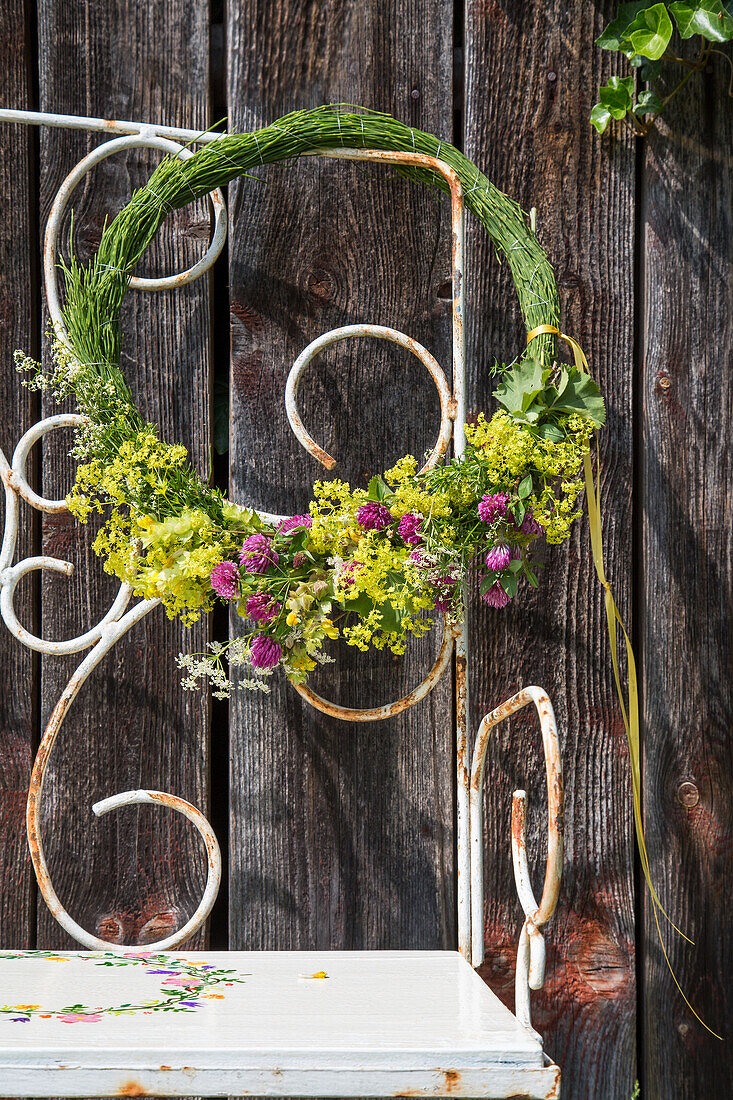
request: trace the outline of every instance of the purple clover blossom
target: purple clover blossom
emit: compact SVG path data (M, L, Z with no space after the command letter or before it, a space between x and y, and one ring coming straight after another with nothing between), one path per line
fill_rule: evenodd
M504 493L497 493L492 495L486 494L478 505L478 513L481 520L488 525L492 524L498 519L506 517L508 510L507 506L509 499L508 495Z
M258 593L247 598L245 607L247 617L257 622L268 623L272 621L282 608L282 604L266 593Z
M240 561L247 573L265 573L271 565L276 565L279 560L279 555L272 547L267 536L260 534L253 534L246 539L240 552Z
M522 533L526 535L540 536L545 534L545 528L535 519L532 511L528 510L525 514L524 518L519 528Z
M213 568L210 575L210 581L213 589L220 598L227 600L235 599L239 593L239 584L240 576L238 566L232 561L223 561Z
M419 549L416 549L411 552L408 559L418 567L423 567L427 564L425 558L423 551Z
M311 529L312 525L312 517L309 515L297 515L281 520L277 527L277 533L282 534L301 528Z
M250 661L253 668L264 669L272 669L278 664L282 656L282 647L270 637L259 633L253 639L250 650Z
M360 526L366 530L382 530L393 522L393 518L387 507L380 503L374 502L370 502L359 507L357 511L357 520Z
M499 582L497 581L483 594L482 599L490 606L496 608L505 608L511 599Z
M487 554L485 561L487 568L493 571L498 572L507 568L511 560L511 552L509 546L505 543L497 543Z
M405 544L415 546L419 544L422 540L421 530L423 522L423 518L412 513L406 513L401 518L397 529Z

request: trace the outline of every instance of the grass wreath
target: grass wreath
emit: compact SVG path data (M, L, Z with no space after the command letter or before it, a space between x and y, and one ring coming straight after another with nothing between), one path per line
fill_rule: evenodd
M237 685L267 690L267 675L279 665L293 682L302 683L317 663L327 661L326 642L341 635L350 645L404 651L408 637L428 630L431 610L459 619L468 565L478 554L484 567L480 590L486 603L501 609L515 596L520 579L538 585L532 547L541 536L551 543L563 542L579 512L583 465L594 430L604 422L604 403L596 385L582 368L555 364L555 335L542 331L517 363L501 370L497 413L466 428L466 453L423 474L411 455L361 489L336 480L316 483L308 513L273 524L227 500L193 471L185 447L161 441L156 427L142 419L120 367L120 309L133 271L167 214L254 168L334 146L418 152L441 158L459 174L468 208L475 214L510 267L528 331L559 323L558 293L553 270L519 206L500 192L457 148L384 115L323 107L290 114L258 132L222 135L185 160L169 155L105 230L95 257L83 267L73 257L64 265L66 338L55 337L51 375L20 354L18 368L32 373L26 382L73 398L87 422L78 432L73 452L80 461L67 505L81 522L97 511L106 517L93 546L108 572L131 585L137 596L160 599L169 613L190 623L211 608L215 598L233 602L248 625L242 636L200 654L179 657L188 689L210 679L218 696L227 696L233 685L224 663L244 666ZM401 167L400 173L445 190L444 180L429 170Z

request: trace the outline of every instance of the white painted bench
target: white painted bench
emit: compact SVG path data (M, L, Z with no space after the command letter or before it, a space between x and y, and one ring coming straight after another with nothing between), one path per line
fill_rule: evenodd
M199 831L207 848L209 871L205 893L197 910L181 930L145 950L108 944L80 927L60 903L48 873L40 831L40 810L46 766L65 717L85 679L119 639L158 604L152 599L127 609L132 593L125 585L102 622L77 638L55 643L34 636L17 620L12 601L20 577L37 568L69 574L70 564L43 556L14 563L21 500L38 511L61 512L66 505L36 495L25 478L30 447L48 431L79 423L71 414L48 418L24 434L10 464L0 450L0 472L6 495L6 523L0 558L0 613L11 632L27 647L50 655L89 651L70 680L49 721L34 764L28 804L28 840L41 894L57 920L85 950L77 952L0 951L0 1094L4 1096L270 1095L275 1096L464 1096L548 1100L559 1096L560 1070L545 1057L540 1036L531 1027L528 990L543 985L544 943L540 929L555 911L562 864L562 774L554 714L548 697L537 687L527 687L483 719L476 735L469 769L466 643L462 629L448 627L434 669L412 693L392 705L364 712L333 706L304 687L298 690L315 707L349 721L369 721L394 715L423 698L456 656L458 952L187 952L179 947L205 920L216 896L221 866L218 845L208 822L193 805L158 791L127 791L94 806L98 815L128 804L160 803L187 816ZM512 842L515 878L524 916L517 958L515 1013L508 1011L473 970L483 961L483 848L481 811L483 772L490 733L496 724L531 702L538 708L546 762L549 813L547 870L540 904L531 890L525 848L525 792L514 792ZM453 215L453 390L428 352L393 330L357 325L359 332L411 346L435 377L443 411L440 445L444 454L452 431L455 453L462 453L465 406L463 318L463 197L455 173L438 159L418 161L444 176L451 190ZM66 126L128 134L96 148L63 183L49 219L45 252L46 291L53 324L62 324L56 284L56 238L61 217L74 185L99 159L131 144L176 149L176 142L217 139L174 128L0 110L0 120ZM338 329L310 345L295 364L288 385L288 413L299 440L314 454L320 450L301 425L295 404L299 374L322 344L355 334ZM217 230L207 257L191 271L202 275L223 245L227 222L221 195L216 194ZM416 155L340 150L334 156L417 164ZM152 289L166 281L148 280L142 289Z

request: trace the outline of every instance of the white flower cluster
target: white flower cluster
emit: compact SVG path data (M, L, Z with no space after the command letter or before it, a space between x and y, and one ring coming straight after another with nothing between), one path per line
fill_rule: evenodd
M187 673L182 680L182 689L189 691L197 690L207 680L213 689L213 697L217 699L228 699L235 688L270 692L270 687L264 680L256 678L237 677L236 684L226 673L223 662L225 655L228 660L230 668L249 664L249 653L246 639L238 638L226 643L216 641L208 643L206 653L186 654L180 653L176 661L177 667ZM269 674L264 670L257 670L260 676Z

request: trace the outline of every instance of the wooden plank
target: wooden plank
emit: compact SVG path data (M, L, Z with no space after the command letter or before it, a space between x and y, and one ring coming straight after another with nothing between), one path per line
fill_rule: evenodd
M730 581L733 491L729 442L733 400L730 351L733 344L732 280L733 136L727 90L729 73L723 59L715 56L711 72L670 104L659 132L648 140L644 176L644 284L643 463L645 820L654 881L671 916L697 944L692 948L666 926L662 929L679 982L705 1021L729 1040L721 1044L700 1026L683 1004L661 954L650 905L645 904L644 1003L644 1096L656 1100L674 1095L677 1100L729 1094L733 1071L730 1034L733 1017L733 943L730 932L730 884L733 879L733 744L730 737L731 691L731 644Z
M231 706L231 948L437 948L455 945L453 862L453 738L449 677L423 703L396 719L374 725L353 725L326 718L303 704L290 686L277 681L266 699L239 693ZM305 510L312 483L325 474L291 436L284 410L284 380L297 354L315 336L335 326L362 320L394 325L427 345L444 365L450 364L450 307L438 294L450 274L448 204L380 169L320 162L265 170L264 183L246 181L229 189L233 232L230 245L232 421L231 490L233 498L283 512ZM229 5L229 88L231 123L242 130L272 121L287 110L329 102L362 103L451 138L451 12L433 0L328 6L281 1ZM409 450L420 455L438 434L437 397L416 362L382 342L361 340L316 361L303 385L302 411L310 431L340 460L334 474L359 484ZM337 663L313 681L318 691L343 704L366 707L401 697L429 671L439 640L435 631L400 662L385 654L356 655L345 647L336 649Z
M166 621L159 609L119 644L83 690L55 752L46 801L45 837L59 894L81 925L115 942L148 942L167 934L196 908L205 880L205 863L198 836L185 821L163 810L124 811L91 826L90 803L106 795L138 787L152 787L186 797L206 812L208 736L206 700L181 692L174 657L182 649L201 649L207 636L205 623L190 631ZM208 6L200 0L121 0L104 6L41 0L39 7L41 109L201 126L208 124ZM159 426L164 439L184 441L201 471L208 462L208 299L206 282L153 296L131 291L124 310L123 366L144 414ZM43 618L47 633L57 637L97 621L117 589L90 550L91 533L64 517L48 517L43 528L44 551L76 562L73 580L45 579L43 593ZM88 257L98 242L105 216L114 214L151 172L160 155L136 150L103 162L74 194L76 248L81 256ZM203 204L171 218L144 263L143 275L184 269L200 255L208 234L208 214ZM42 224L59 184L82 155L98 144L98 137L69 131L45 130L41 132ZM54 497L71 479L67 438L50 440L44 456L44 488ZM45 721L76 660L44 659L42 708ZM44 909L39 913L39 943L45 946L71 945Z
M0 876L0 942L6 946L33 946L34 935L35 891L25 836L25 805L37 720L38 662L0 624L0 657L5 687L0 697ZM22 388L11 359L16 347L31 353L37 351L34 342L35 302L33 282L33 187L30 134L23 126L0 126L0 193L3 197L3 215L0 221L0 363L0 407L2 411L0 443L9 462L20 436L34 423L37 400ZM25 6L17 0L2 0L0 7L0 102L23 109L28 107L31 82L25 47ZM20 621L33 629L36 606L33 582L27 581L18 590L16 606ZM23 524L17 545L16 560L36 553L37 534L28 508L23 510ZM4 524L4 491L1 506Z
M548 931L548 966L544 992L533 995L533 1016L551 1057L561 1065L564 1098L629 1098L634 1077L635 993L630 781L623 727L614 695L600 586L592 573L587 522L581 523L566 546L546 549L547 570L535 595L525 589L515 605L500 613L474 602L470 637L475 666L472 697L473 721L524 684L543 685L555 704L564 752L567 835L564 882L558 912ZM608 15L580 2L519 5L467 5L465 52L466 76L466 150L498 186L526 207L536 206L539 235L559 275L564 330L579 339L609 402L609 423L601 435L602 491L607 570L626 614L632 595L631 551L634 155L626 139L598 140L587 118L598 81L607 79L608 56L590 46ZM511 869L509 826L512 789L525 787L534 806L530 846L535 853L535 889L541 888L546 815L543 766L535 717L528 714L497 731L487 767L486 829L488 834L485 978L512 1004L516 946L521 920ZM522 350L525 335L508 271L496 265L487 238L475 227L469 237L469 394L472 413L488 408L494 383L487 368L496 358L507 363ZM569 41L587 44L570 50Z

